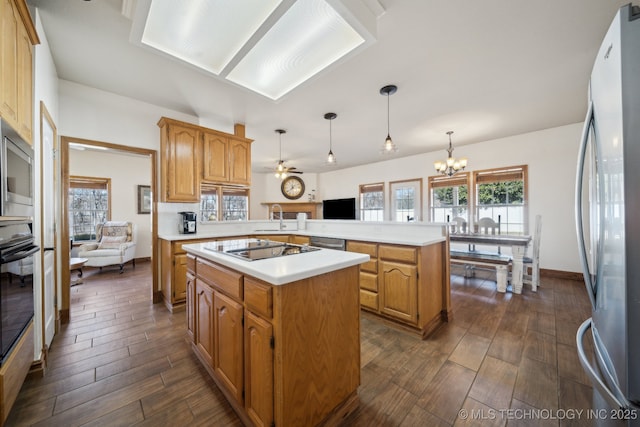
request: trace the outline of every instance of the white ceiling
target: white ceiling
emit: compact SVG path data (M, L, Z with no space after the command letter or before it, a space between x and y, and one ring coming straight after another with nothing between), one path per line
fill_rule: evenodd
M447 130L453 130L454 156L464 156L464 145L582 121L586 110L587 82L598 47L617 9L629 0L482 0L363 0L370 9L378 5L377 41L358 54L326 70L276 102L129 42L133 22L122 14L122 0L26 0L38 7L60 79L68 80L200 117L204 123L223 123L219 129L232 132L234 122L245 123L247 136L255 140L252 146L253 170L259 173L276 166L278 155L278 127L288 130L282 140L283 159L300 170L321 173L332 169L324 163L329 147L329 122L322 117L329 111L339 115L332 123L333 146L339 169L386 159L379 152L387 133L387 98L378 92L386 84L397 84L399 90L390 97L390 134L399 148L395 158L439 150L444 159L448 143Z

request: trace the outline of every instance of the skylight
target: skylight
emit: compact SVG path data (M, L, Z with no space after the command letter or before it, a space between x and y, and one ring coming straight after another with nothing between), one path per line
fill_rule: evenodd
M375 18L366 7L349 8L337 0L192 0L186 1L164 0L141 0L146 6L142 7L144 24L138 24L140 43L191 64L217 76L276 100L329 66L368 42L372 42L374 32L369 27L375 26ZM355 15L365 12L364 25Z

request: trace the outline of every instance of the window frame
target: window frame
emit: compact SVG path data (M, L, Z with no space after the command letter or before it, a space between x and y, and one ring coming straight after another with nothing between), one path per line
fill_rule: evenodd
M202 183L201 186L199 206L199 222L205 223L210 222L223 222L227 221L231 222L236 221L248 221L250 218L250 191L249 187L206 183ZM225 219L225 196L233 192L240 192L245 193L247 199L246 220ZM205 219L203 215L203 201L202 196L208 191L215 191L217 195L216 208L216 220Z
M433 190L436 188L444 188L465 185L467 185L467 205L456 205L460 207L466 207L467 214L462 216L469 223L470 223L473 210L473 197L472 174L469 172L460 172L450 177L441 175L429 176L428 179L428 207L428 215L429 221L434 221L434 212L435 206L433 206ZM449 222L455 216L460 216L462 215L455 215L449 218Z
M373 222L380 221L384 221L385 217L385 202L386 198L384 182L377 182L379 183L359 184L359 216L360 220ZM365 219L364 211L371 212L377 212L379 209L365 209L364 206L363 195L367 193L373 193L378 192L382 193L382 200L381 213L380 218L373 220Z
M107 207L105 216L107 221L111 220L112 197L111 184L111 178L79 176L69 176L69 192L75 188L90 189L99 189L107 191ZM74 197L68 195L68 215L67 219L69 226L69 237L73 239L76 236L74 232L74 223L72 220L74 213L80 211L71 207L73 203ZM93 224L93 230L89 234L90 236L94 236L97 222ZM90 242L95 241L95 237L93 239L81 240L73 240L79 242Z
M394 181L389 181L389 197L390 201L389 206L389 217L391 221L403 223L412 221L398 221L395 219L396 213L396 200L394 194L394 186L406 183L413 183L417 186L416 191L417 200L414 199L414 213L413 222L418 222L422 221L423 215L422 197L423 189L423 178L413 178L415 179L410 179ZM415 216L415 210L418 209L419 214Z
M473 214L476 221L480 218L479 210L480 206L478 203L478 185L484 183L507 181L513 181L517 178L521 178L523 182L522 224L522 233L516 232L510 232L509 229L505 230L501 228L500 233L519 235L518 234L529 235L529 201L528 178L528 165L514 165L510 166L473 171L472 175L473 191L472 197L473 199ZM510 223L507 217L507 228Z

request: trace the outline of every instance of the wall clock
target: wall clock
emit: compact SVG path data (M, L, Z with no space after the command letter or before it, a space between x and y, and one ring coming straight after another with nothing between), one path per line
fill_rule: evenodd
M292 200L299 199L304 194L305 190L305 185L302 179L296 176L289 176L282 181L281 187L281 191L283 195L287 198Z

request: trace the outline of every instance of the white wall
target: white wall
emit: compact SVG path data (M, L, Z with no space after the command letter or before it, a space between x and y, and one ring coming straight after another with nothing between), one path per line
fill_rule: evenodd
M291 200L284 197L281 191L281 180L274 177L274 173L252 173L252 183L250 191L250 219L254 220L269 219L268 207L261 204L266 202L275 203L308 202L308 196L314 189L316 194L316 201L318 201L318 175L313 173L305 173L299 176L305 184L305 193L299 200Z
M151 257L151 216L147 214L138 214L137 203L137 185L151 185L151 162L149 157L112 152L107 153L90 150L81 151L72 149L69 152L69 174L77 176L111 178L111 219L117 221L130 221L136 224L137 228L136 258Z

